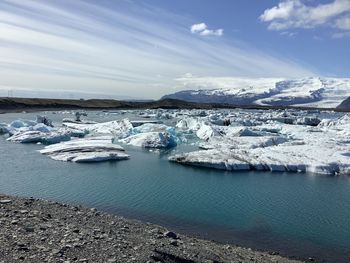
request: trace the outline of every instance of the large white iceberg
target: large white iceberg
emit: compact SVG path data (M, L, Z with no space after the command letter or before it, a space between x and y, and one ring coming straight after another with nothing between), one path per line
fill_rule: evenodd
M133 127L131 123L128 119L122 119L124 120L117 121L113 121L100 123L90 124L74 123L68 122L64 122L63 125L69 128L78 130L82 131L96 135L101 135L106 134L113 135L118 138L123 138L129 135L130 134Z
M259 136L244 136L240 133L234 132L242 128L230 127L226 127L222 129L221 136L212 136L207 142L200 145L203 150L195 151L187 153L182 153L169 157L170 161L196 166L227 170L254 170L275 171L298 172L306 172L320 174L345 175L350 175L350 134L349 130L350 124L349 118L346 115L336 120L323 121L316 127L312 127L305 125L290 125L277 122L266 122L264 125L256 126L249 132Z
M274 146L266 148L256 148L247 150L231 149L219 149L203 150L180 154L169 157L170 161L196 166L227 170L258 170L265 171L300 172L307 172L319 174L346 175L350 175L350 162L349 151L339 152L336 150L331 150L325 151L316 146L299 145L281 146Z
M78 139L74 140L51 145L46 147L42 150L40 150L40 153L48 155L51 158L55 160L77 162L97 162L115 160L124 160L129 158L129 155L125 153L124 148L116 144L112 143L112 139L104 137L97 138L93 138L82 139Z

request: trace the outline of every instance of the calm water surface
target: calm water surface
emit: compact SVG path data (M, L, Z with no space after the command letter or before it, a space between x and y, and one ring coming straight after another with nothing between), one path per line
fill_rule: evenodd
M96 207L102 210L167 226L179 232L189 233L223 242L228 242L260 249L278 251L283 254L300 257L313 257L331 262L349 262L350 256L350 179L346 177L335 177L280 173L250 172L227 172L183 166L168 162L167 157L172 152L150 152L132 147L125 147L132 159L126 161L91 164L80 164L55 161L37 152L43 146L9 143L1 135L0 140L0 193L31 196L59 201ZM0 122L9 122L20 117L34 120L35 114L2 114L0 118ZM120 118L111 116L104 117L88 115L90 119L106 120ZM60 120L66 116L49 114L53 119ZM175 151L187 150L185 146L180 145Z

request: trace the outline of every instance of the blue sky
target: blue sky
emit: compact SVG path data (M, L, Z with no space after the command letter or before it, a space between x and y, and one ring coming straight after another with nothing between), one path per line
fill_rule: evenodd
M326 0L322 1L310 0L254 1L232 0L149 0L81 1L55 0L45 1L1 0L0 6L0 88L3 93L13 89L16 94L31 92L49 94L89 94L98 97L102 94L109 94L114 97L123 96L142 98L158 98L162 95L184 88L184 79L195 78L217 78L220 87L220 78L295 78L313 76L350 77L350 0Z

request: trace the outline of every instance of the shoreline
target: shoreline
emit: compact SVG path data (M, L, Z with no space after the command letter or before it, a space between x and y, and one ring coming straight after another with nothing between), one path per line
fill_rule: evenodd
M291 262L303 262L298 260L286 258L271 252L263 252L237 246L221 244L211 241L172 232L161 226L98 211L94 208L70 205L41 199L25 198L0 194L0 258L0 262L186 262Z
M214 103L201 103L185 101L173 99L165 99L150 101L127 101L108 99L96 99L82 100L60 99L23 98L0 97L0 114L27 111L25 112L42 111L69 110L115 110L160 109L200 109L204 110L217 109L240 109L263 110L282 110L286 109L301 110L331 111L340 112L349 112L349 109L333 108L321 108L304 106L279 106L257 105L251 104L247 105Z

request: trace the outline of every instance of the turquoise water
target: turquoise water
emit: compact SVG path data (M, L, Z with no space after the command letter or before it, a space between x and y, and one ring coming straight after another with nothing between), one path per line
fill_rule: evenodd
M95 164L80 164L55 161L37 152L43 146L18 144L7 142L4 137L0 137L0 193L36 197L96 207L102 210L167 226L177 231L199 235L206 238L267 250L279 251L283 254L299 257L313 257L331 262L346 262L350 257L350 178L295 174L251 172L227 172L183 166L168 162L167 158L170 152L150 152L131 147L125 147L132 159L125 161ZM0 122L7 122L21 116L32 120L36 114L0 114ZM61 114L50 117L62 119ZM184 146L180 146L176 151L183 150ZM96 119L102 118L96 115Z

